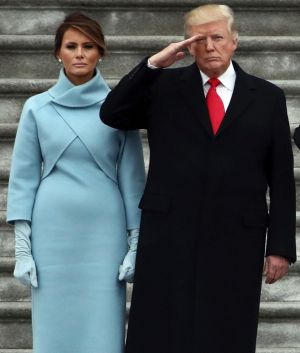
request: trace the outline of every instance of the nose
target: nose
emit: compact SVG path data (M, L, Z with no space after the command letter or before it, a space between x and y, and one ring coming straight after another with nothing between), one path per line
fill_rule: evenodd
M211 51L214 50L213 40L211 38L207 38L206 43L206 49L207 51Z
M78 46L76 50L76 57L81 58L83 57L83 48L79 46Z

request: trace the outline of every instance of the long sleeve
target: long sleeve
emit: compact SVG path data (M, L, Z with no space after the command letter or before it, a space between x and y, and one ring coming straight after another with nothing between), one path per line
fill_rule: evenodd
M7 210L7 222L12 223L16 220L24 220L31 221L32 211L35 199L37 189L40 184L42 160L36 124L32 113L30 101L27 101L24 106L20 120L17 132L13 151L12 162L9 180Z
M125 140L123 144L123 148L120 154L117 173L119 186L123 199L125 209L127 224L127 229L139 228L140 222L140 211L138 207L145 185L145 171L141 141L140 136L138 131L127 131L125 134Z
M295 184L293 170L293 156L291 142L290 129L288 119L284 94L282 93L278 100L278 106L274 108L273 141L270 162L269 178L270 198L270 215L266 255L278 255L286 257L292 262L296 262L296 244L295 237L296 217Z
M293 137L295 143L298 148L300 148L300 126L299 126L295 129Z
M147 67L147 59L145 59L125 76L113 90L108 95L101 108L100 117L103 122L108 125L115 128L127 130L138 129L147 129L147 108L149 101L149 93L152 84L161 73L163 69L156 69L154 70Z

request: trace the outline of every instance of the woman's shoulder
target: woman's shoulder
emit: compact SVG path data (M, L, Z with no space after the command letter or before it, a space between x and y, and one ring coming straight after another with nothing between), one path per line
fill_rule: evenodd
M25 101L24 108L26 108L32 110L38 110L50 102L51 98L48 92L49 91L47 91L37 94L34 95L30 97Z

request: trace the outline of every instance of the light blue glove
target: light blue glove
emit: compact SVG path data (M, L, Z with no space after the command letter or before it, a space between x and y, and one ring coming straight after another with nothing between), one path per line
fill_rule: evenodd
M119 269L119 281L123 280L129 282L127 283L132 283L133 281L135 269L136 253L138 241L139 233L139 229L131 229L133 230L129 230L128 241L129 249L124 259L122 264Z
M31 252L31 243L30 238L31 232L31 228L27 222L23 220L18 220L20 221L15 221L15 252L16 262L14 271L14 275L23 285L29 286L38 287L37 277L36 270L36 266L33 258Z

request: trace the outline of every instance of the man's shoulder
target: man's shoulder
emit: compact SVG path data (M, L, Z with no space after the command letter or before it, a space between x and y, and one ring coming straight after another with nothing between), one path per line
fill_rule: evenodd
M282 94L283 92L282 88L279 87L276 83L258 76L246 72L240 68L241 67L236 64L238 63L234 63L234 67L237 73L237 77L241 77L247 81L250 86L253 86L259 89L260 89L277 94Z
M275 92L281 92L283 91L276 83L266 79L253 75L249 75L249 77L256 85L256 86L260 87L264 89L271 90Z

